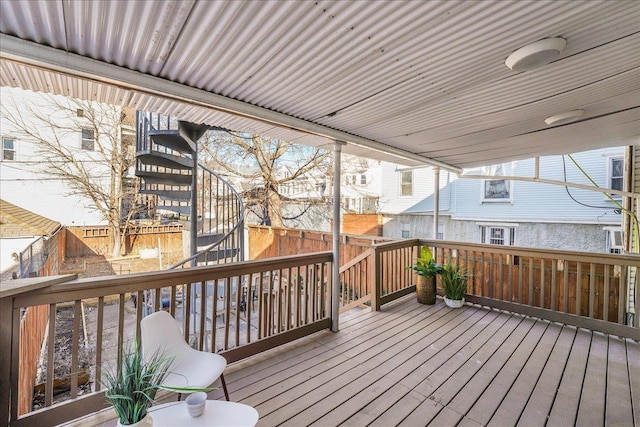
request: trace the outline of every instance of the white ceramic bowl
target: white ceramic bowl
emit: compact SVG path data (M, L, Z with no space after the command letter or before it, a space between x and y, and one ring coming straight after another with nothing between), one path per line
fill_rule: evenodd
M195 418L201 416L203 413L206 405L207 397L207 393L203 392L197 392L189 395L186 399L186 405L190 416Z

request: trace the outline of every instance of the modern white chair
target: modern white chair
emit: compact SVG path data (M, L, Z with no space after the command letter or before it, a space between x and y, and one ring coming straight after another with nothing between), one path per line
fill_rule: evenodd
M175 319L168 313L164 311L158 311L142 319L141 324L141 345L144 359L150 358L158 352L164 356L174 358L171 367L171 371L162 385L168 388L207 388L220 377L226 400L230 400L223 373L227 363L223 356L213 353L199 351L189 346L185 340Z

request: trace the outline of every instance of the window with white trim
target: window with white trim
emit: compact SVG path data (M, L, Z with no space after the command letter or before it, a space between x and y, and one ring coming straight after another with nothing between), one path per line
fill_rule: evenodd
M622 230L619 228L612 227L610 228L605 228L606 238L606 250L605 248L606 253L618 254L622 253L624 244Z
M400 174L400 196L413 196L413 171L401 171Z
M438 224L438 228L437 239L440 240L444 240L444 224Z
M6 138L2 137L2 161L10 161L17 160L16 151L16 140L12 138Z
M367 183L367 178L365 174L362 174L360 177L360 184L362 185L366 185Z
M621 155L620 157L609 157L608 174L608 182L610 190L611 189L623 191L623 163L624 159Z
M502 179L494 179L492 180L481 180L481 200L484 202L508 202L512 201L512 191L513 181ZM486 174L494 176L499 176L506 175L505 170L507 169L505 165L500 164L485 169Z
M515 227L499 226L492 226L484 225L480 226L481 242L487 244L498 245L513 246L515 243Z
M408 223L403 222L402 224L401 222L401 237L404 238L409 238L410 236L410 224Z
M81 149L89 151L95 151L95 138L94 129L84 128L81 131Z

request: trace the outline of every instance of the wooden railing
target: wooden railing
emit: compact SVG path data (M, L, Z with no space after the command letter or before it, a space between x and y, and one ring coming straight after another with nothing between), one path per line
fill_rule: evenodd
M419 248L424 245L429 246L439 262L452 262L471 274L466 297L468 301L601 331L639 339L640 333L639 325L640 309L636 298L634 316L628 308L629 291L638 296L638 283L630 291L628 277L630 269L640 267L640 258L636 256L546 250L465 243L414 239L374 245L372 281L375 285L372 307L379 309L381 305L414 291L415 276L405 267L412 264Z
M340 283L340 313L348 311L354 307L369 304L371 300L371 284L372 260L373 250L371 249L357 256L350 261L340 267L339 277Z
M60 423L105 408L100 382L102 368L117 362L127 341L139 335L139 321L145 315L156 310L167 310L182 324L185 339L198 349L219 352L232 362L330 327L331 253L323 252L223 265L130 275L77 280L66 277L32 279L27 291L7 291L3 284L0 311L0 339L4 346L0 354L0 416L16 426ZM341 311L367 303L374 309L415 291L415 274L409 269L422 245L431 247L439 262L452 262L465 268L471 276L466 299L470 302L640 340L638 297L635 301L635 317L631 320L627 297L629 271L640 266L639 257L534 249L415 239L375 244L343 265L339 271ZM64 352L70 355L67 368L68 402L59 402L53 391L54 369L46 369L43 409L18 417L18 381L20 376L19 331L20 319L25 308L47 305L50 322L45 341L47 366L55 365L57 337L67 332ZM89 385L83 386L83 372L88 374ZM638 294L637 282L632 291Z
M119 361L128 342L139 337L140 321L145 315L158 310L166 310L182 324L185 339L199 350L222 353L230 363L318 331L331 328L330 307L332 253L325 252L298 256L179 270L75 280L62 276L32 279L23 290L15 289L22 281L15 281L10 288L3 285L0 312L0 336L3 348L0 354L1 382L0 419L10 420L10 426L45 425L57 424L106 408L101 386L102 371ZM20 320L25 308L45 305L49 319L48 333L44 339L46 364L42 410L30 412L21 417L18 412L18 382L24 368L20 363L19 342L21 338ZM63 402L54 392L54 384L64 384L68 391ZM64 378L55 378L61 364L66 364Z

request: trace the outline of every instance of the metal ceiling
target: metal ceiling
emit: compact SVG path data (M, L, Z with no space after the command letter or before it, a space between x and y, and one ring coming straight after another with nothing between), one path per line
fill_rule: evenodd
M430 162L459 169L542 155L576 152L599 147L640 143L640 1L261 1L6 1L0 2L0 84L87 98L180 116L186 120L259 133L319 146L331 144L332 139L347 140L346 153L414 165ZM515 73L504 65L505 58L516 49L540 39L559 36L567 39L567 46L557 61L533 71ZM545 117L580 107L586 111L580 122L551 128L544 124Z

